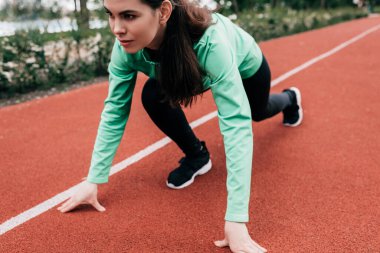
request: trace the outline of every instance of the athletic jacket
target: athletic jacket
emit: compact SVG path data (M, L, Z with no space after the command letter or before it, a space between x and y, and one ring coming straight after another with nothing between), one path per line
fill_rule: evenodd
M220 131L223 137L226 157L227 177L227 188L228 196L225 220L240 222L248 222L248 217L253 149L253 142L252 123L250 106L241 80L250 77L256 73L262 61L262 52L253 38L243 30L234 24L227 18L214 12L212 16L214 24L209 27L201 38L193 47L201 66L207 73L203 80L204 90L211 89L217 107ZM151 60L147 52L143 49L133 54L126 53L116 39L112 52L110 63L108 67L109 73L109 92L105 100L94 148L87 181L98 184L108 182L111 165L125 128L130 112L132 95L135 85L138 70L152 78L156 78L155 67L156 63Z

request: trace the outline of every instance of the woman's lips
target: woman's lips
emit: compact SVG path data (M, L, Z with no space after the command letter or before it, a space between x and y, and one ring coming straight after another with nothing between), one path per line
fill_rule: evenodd
M134 41L132 40L119 40L121 45L124 47L128 47L131 43L132 42Z

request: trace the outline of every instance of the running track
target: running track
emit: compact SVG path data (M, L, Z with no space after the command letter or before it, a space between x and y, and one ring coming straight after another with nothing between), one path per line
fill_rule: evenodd
M213 169L207 174L198 178L192 186L180 191L169 190L165 185L166 176L176 165L182 155L172 142L110 177L110 182L99 187L99 201L108 209L102 214L86 206L63 215L54 207L17 226L9 226L11 219L79 183L87 173L104 98L107 94L107 82L61 94L0 109L0 252L230 252L213 246L213 240L222 239L226 196L225 187L226 170L222 140L215 117L194 129L198 136L206 141L213 158ZM281 115L260 123L254 123L255 143L249 230L253 238L271 252L380 252L380 70L380 29L377 29L344 48L285 79L273 88L274 93L294 84L302 90L305 119L299 128L286 128L281 125ZM274 79L374 27L380 28L380 17L348 22L317 30L260 43L271 66ZM146 77L140 74L134 97L131 116L122 142L114 160L115 165L165 137L152 123L142 107L140 100L141 89ZM206 94L191 110L185 110L190 123L216 110L210 92Z

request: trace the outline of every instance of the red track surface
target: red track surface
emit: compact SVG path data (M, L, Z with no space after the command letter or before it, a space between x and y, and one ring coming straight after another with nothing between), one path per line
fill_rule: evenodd
M254 240L272 252L380 252L380 134L380 29L373 33L283 82L274 88L274 93L294 84L302 90L305 119L301 126L293 129L282 127L280 115L260 123L254 123L255 143L249 230ZM99 201L108 209L103 214L85 206L71 213L62 214L54 208L0 236L0 252L229 252L213 246L213 240L222 239L226 201L225 177L225 158L217 121L216 117L195 130L199 137L206 140L213 158L213 169L207 174L198 178L191 187L178 191L168 189L165 184L167 174L176 166L181 154L173 142L110 178L110 182L99 187ZM0 224L78 183L87 173L104 98L107 94L107 84L103 83L62 94L0 109ZM261 46L271 66L273 79L380 23L380 17L349 22L318 30L261 43ZM141 89L146 77L141 75L138 79L132 109L132 113L114 163L119 162L164 137L150 120L142 107L140 99ZM190 110L185 110L190 122L216 109L209 92Z

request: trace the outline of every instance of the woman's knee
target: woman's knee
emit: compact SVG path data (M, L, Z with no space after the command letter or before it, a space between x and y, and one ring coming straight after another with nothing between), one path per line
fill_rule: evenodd
M145 109L149 108L160 101L160 96L158 84L157 80L150 78L145 84L143 88L141 97L142 103Z
M262 120L266 119L266 115L262 113L258 113L252 112L252 120L256 122L262 121Z

